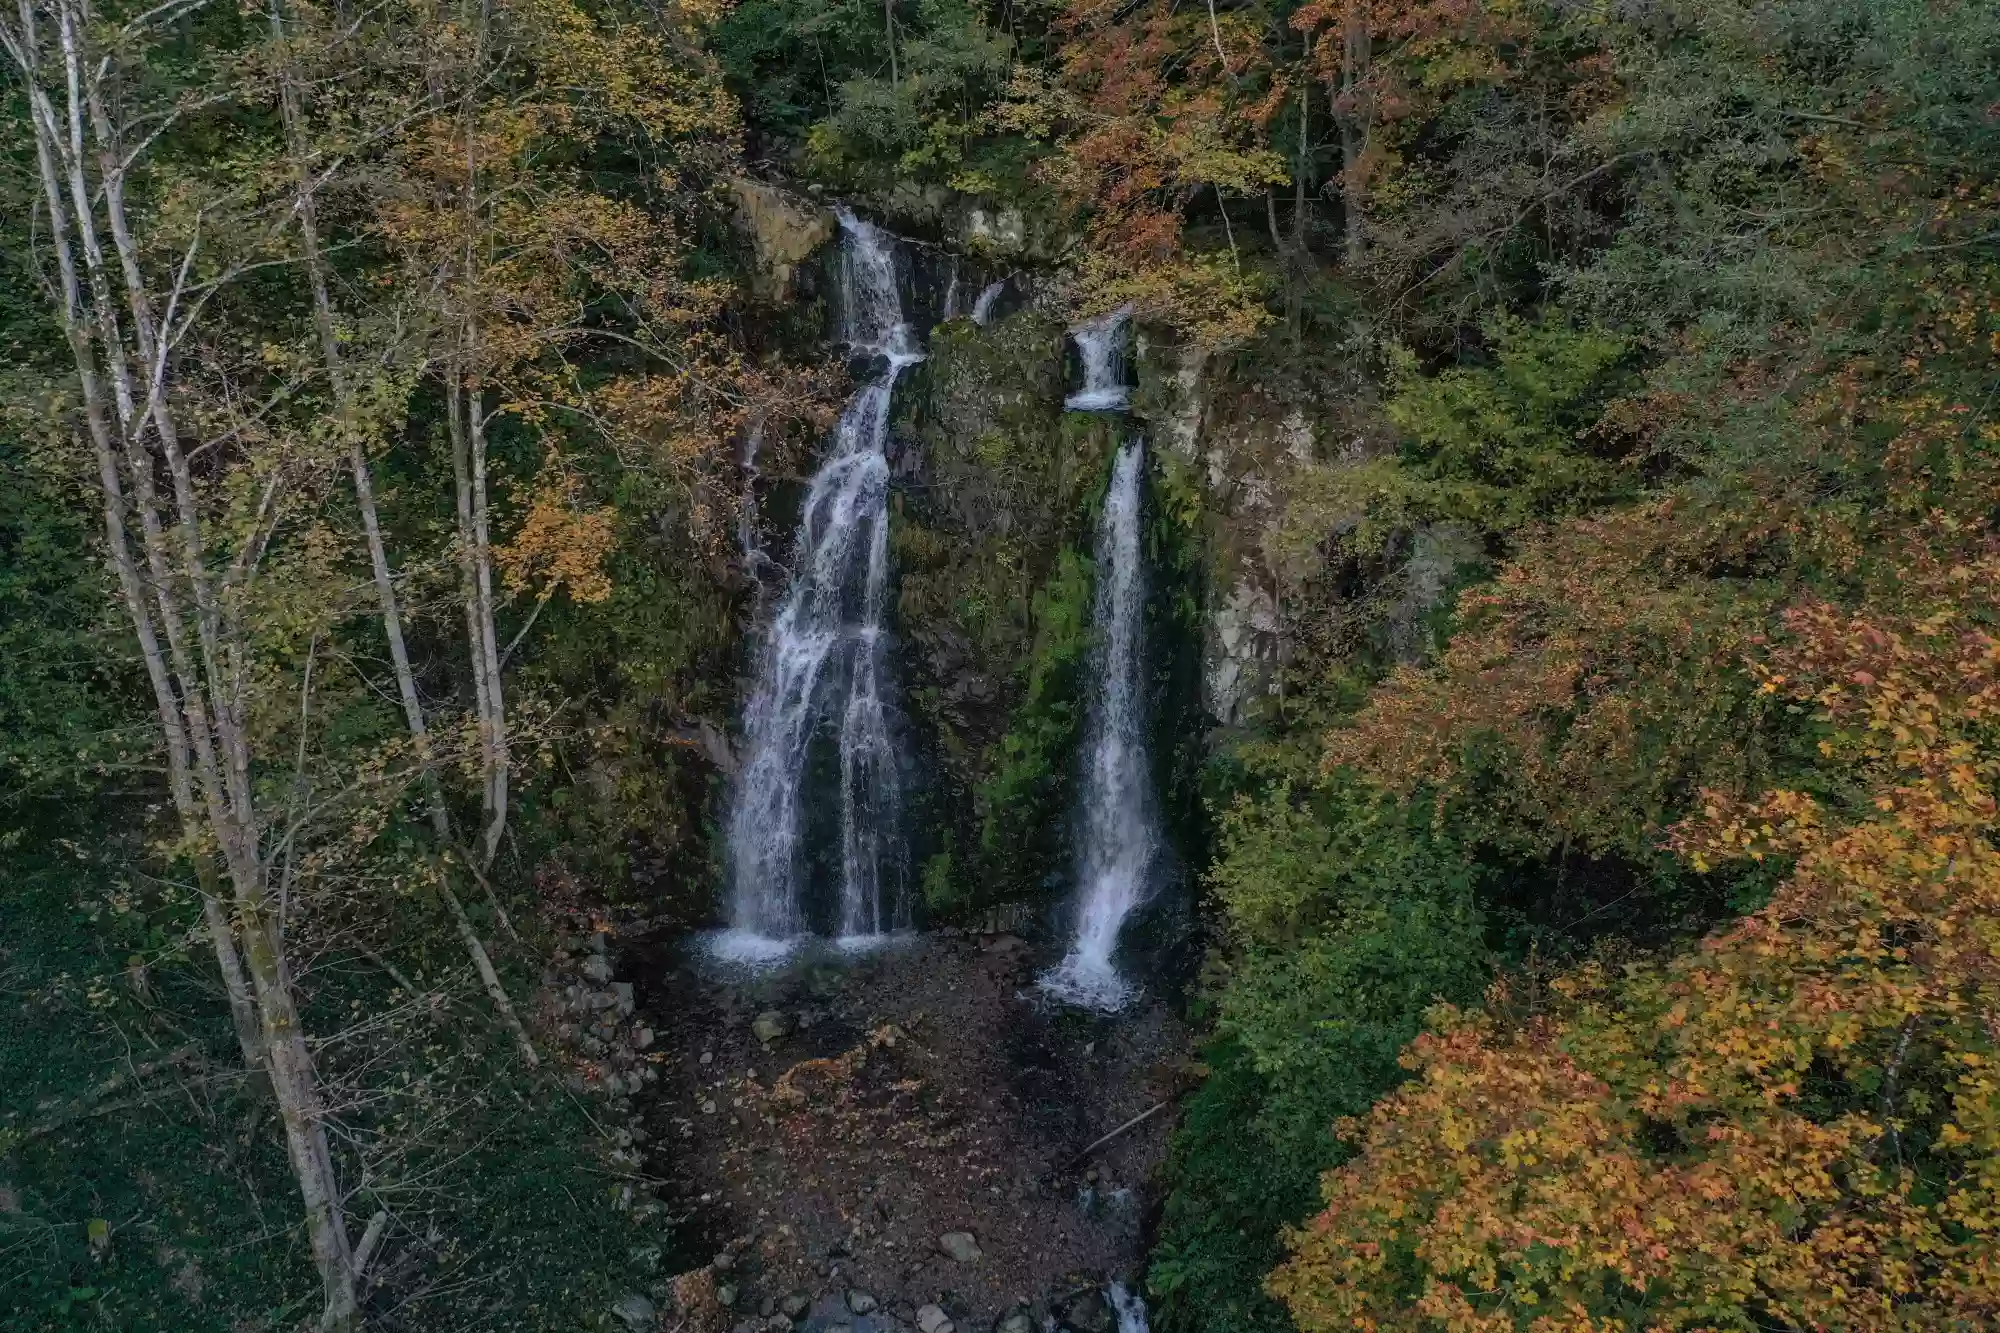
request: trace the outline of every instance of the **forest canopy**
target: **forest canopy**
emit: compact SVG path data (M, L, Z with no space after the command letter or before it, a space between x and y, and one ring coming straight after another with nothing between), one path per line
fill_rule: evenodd
M631 1242L574 1183L647 1212L631 1135L598 1143L587 1097L644 1097L642 1063L565 1083L546 958L623 912L688 930L715 917L743 662L777 572L753 538L833 418L826 296L808 260L842 201L1008 294L1038 338L968 350L970 302L938 303L931 401L898 417L897 606L937 831L916 878L937 924L1049 910L1089 656L1091 435L1059 424L1062 325L1124 307L1138 326L1136 405L1161 455L1146 540L1184 657L1158 667L1163 785L1189 901L1187 1011L1205 1045L1168 1162L1145 1288L1163 1333L1969 1329L2000 1323L2000 7L1981 0L764 0L118 4L21 0L0 17L0 995L24 1017L0 1054L0 1327L295 1327L575 1327L672 1241ZM749 205L761 190L812 225L780 283ZM1269 646L1223 661L1225 632ZM1258 681L1222 709L1217 679Z

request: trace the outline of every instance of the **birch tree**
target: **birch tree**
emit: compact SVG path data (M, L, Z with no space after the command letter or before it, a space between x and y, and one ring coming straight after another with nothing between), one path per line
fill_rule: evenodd
M345 1331L356 1324L355 1260L327 1134L327 1116L286 953L284 904L275 896L267 826L253 774L251 727L253 663L241 612L272 535L289 475L212 440L195 443L209 454L198 473L182 429L175 382L176 352L227 273L198 278L203 217L198 213L171 277L159 284L148 263L150 238L126 200L132 171L176 108L147 108L158 119L138 124L129 109L144 100L124 85L127 55L193 6L151 10L119 28L93 14L86 0L20 0L0 26L0 40L28 105L50 259L53 311L71 350L102 503L107 550L152 683L173 800L198 866L219 859L220 874L202 871L206 918L246 1058L267 1074L280 1114L324 1296L322 1328ZM240 481L257 495L247 518L215 493ZM231 904L225 911L217 893L225 877Z
M484 944L451 881L449 862L461 850L438 771L436 752L404 632L405 619L387 550L367 448L369 424L355 399L355 388L337 327L329 286L328 265L318 219L316 166L324 160L309 141L304 91L283 0L270 0L268 11L272 58L301 257L311 296L311 320L332 405L337 442L351 477L382 627L389 651L397 698L415 751L428 816L443 862L436 886L493 1006L531 1068L540 1060ZM489 725L498 727L501 802L498 809L504 819L505 716L490 717L485 707L490 693L481 687L481 746L489 797L493 791L495 752L489 741ZM321 33L324 54L337 59L361 54L338 40L338 33ZM496 918L513 929L477 862L465 857L494 906ZM475 682L487 679L482 650L473 654ZM491 634L490 607L487 603L482 626ZM490 593L490 558L484 583ZM490 847L480 861L491 863Z

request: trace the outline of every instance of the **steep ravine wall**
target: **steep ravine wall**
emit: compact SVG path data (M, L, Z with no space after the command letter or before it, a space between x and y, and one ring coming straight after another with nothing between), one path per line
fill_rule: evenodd
M980 285L1009 271L967 235L955 240L968 254L929 242L908 246L913 309L927 328L928 357L898 384L892 424L894 617L910 774L911 863L920 916L933 921L1050 921L1066 887L1078 739L1085 705L1091 583L1090 532L1121 431L1144 431L1152 447L1146 503L1148 563L1154 577L1148 621L1156 763L1180 870L1199 869L1206 856L1201 770L1231 743L1306 723L1291 693L1356 659L1411 660L1428 651L1431 612L1481 552L1450 530L1402 534L1368 562L1328 558L1347 517L1320 500L1330 476L1389 447L1366 384L1259 349L1219 357L1190 352L1145 326L1135 333L1137 388L1130 420L1061 410L1073 365L1054 276L1016 270L1005 313L984 326L946 314L945 292L955 280L963 312ZM745 219L775 266L764 292L782 321L787 291L808 298L823 285L795 250L818 229L816 202L758 197ZM765 530L782 543L786 515L767 508ZM783 484L768 489L782 509Z

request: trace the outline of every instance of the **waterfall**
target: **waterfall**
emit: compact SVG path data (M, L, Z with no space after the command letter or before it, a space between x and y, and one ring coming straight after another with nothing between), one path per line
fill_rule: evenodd
M1122 1283L1114 1281L1109 1286L1108 1293L1117 1321L1117 1333L1149 1333L1146 1307L1142 1296L1127 1289Z
M977 296L970 316L976 325L983 327L990 323L994 306L1005 290L1008 280L1003 278L988 285Z
M742 479L738 511L738 542L745 575L753 587L753 613L760 618L765 608L765 574L772 563L762 546L757 507L757 484L762 474L758 464L765 427L763 417L757 417L746 429L738 462Z
M900 302L893 238L843 209L839 283L842 338L853 356L876 361L872 374L844 409L821 467L812 478L800 513L789 587L770 626L745 720L746 760L739 776L727 831L732 926L717 946L727 956L755 959L780 955L808 928L804 899L807 850L802 826L809 757L815 738L830 736L837 744L840 888L836 930L844 940L864 940L902 924L896 873L901 780L889 725L887 604L889 467L885 450L892 391L903 369L923 359Z
M1083 382L1081 389L1066 399L1065 408L1074 411L1114 412L1124 410L1128 404L1124 343L1132 308L1128 305L1074 327L1069 331L1077 346L1082 364Z
M947 322L957 317L959 313L959 300L961 260L954 254L949 261L949 276L938 322Z
M1082 825L1076 858L1078 901L1075 935L1067 956L1041 980L1042 987L1060 1000L1109 1011L1123 1006L1134 990L1111 963L1123 921L1149 894L1160 842L1144 733L1142 625L1145 591L1139 528L1144 443L1134 438L1119 449L1095 540L1096 584L1093 610L1095 687L1089 706L1081 802Z

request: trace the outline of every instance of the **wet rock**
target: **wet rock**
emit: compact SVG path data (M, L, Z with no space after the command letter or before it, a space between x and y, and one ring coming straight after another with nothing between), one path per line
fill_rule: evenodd
M812 1306L812 1297L804 1291L794 1291L783 1298L779 1307L783 1314L793 1320L800 1319Z
M632 1044L635 1049L642 1050L650 1048L655 1039L653 1031L648 1026L639 1026L633 1029L632 1038Z
M611 988L615 1005L621 1015L630 1015L635 1009L634 986L628 982L613 982Z
M858 1316L872 1314L878 1307L879 1303L873 1294L861 1288L852 1288L846 1292L846 1304L849 1311Z
M645 1296L637 1293L629 1293L616 1300L611 1311L627 1328L639 1333L657 1328L657 1313L653 1302Z
M951 1232L939 1237L938 1246L941 1251L955 1261L961 1263L972 1263L982 1258L983 1254L973 1235L968 1232Z
M725 1250L718 1253L712 1261L712 1266L719 1272L727 1272L733 1267L736 1261L732 1252Z
M716 1298L719 1304L726 1308L735 1306L738 1294L738 1288L733 1283L722 1283L716 1287Z
M1064 1322L1080 1333L1111 1333L1116 1325L1115 1313L1102 1292L1093 1288L1072 1301L1065 1312Z
M752 1024L753 1035L761 1042L768 1044L788 1034L792 1027L791 1021L784 1012L776 1010L770 1010L758 1014Z
M943 1309L939 1305L931 1304L919 1308L916 1312L916 1323L921 1333L954 1333L954 1325Z
M609 982L612 974L609 960L603 954L595 954L584 963L581 970L584 977L590 982L600 985Z

